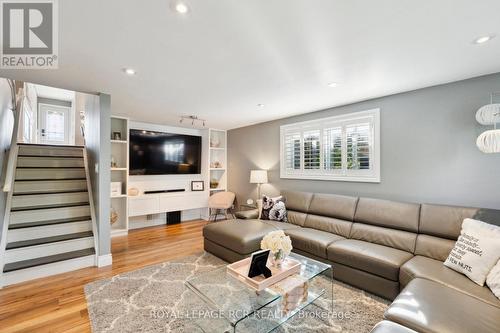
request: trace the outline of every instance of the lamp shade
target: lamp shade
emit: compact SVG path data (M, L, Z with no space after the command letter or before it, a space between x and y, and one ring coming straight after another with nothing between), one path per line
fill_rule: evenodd
M267 170L251 170L250 177L250 183L263 184L268 182Z
M495 130L489 130L482 133L477 139L476 144L479 149L485 153L500 153L500 128Z
M489 104L480 108L476 113L476 118L477 122L483 125L491 125L495 123L499 123L500 121L500 104Z

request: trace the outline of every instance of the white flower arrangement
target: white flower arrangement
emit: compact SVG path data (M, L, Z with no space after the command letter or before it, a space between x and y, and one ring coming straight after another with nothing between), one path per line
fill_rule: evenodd
M269 233L262 239L261 244L261 249L265 250L269 250L273 253L277 253L281 250L284 256L288 256L291 252L292 248L292 243L290 237L286 235L282 230L277 230L279 231L274 231Z

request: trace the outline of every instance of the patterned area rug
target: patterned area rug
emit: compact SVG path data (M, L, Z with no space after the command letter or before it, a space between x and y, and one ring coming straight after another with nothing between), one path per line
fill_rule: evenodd
M85 291L93 333L110 332L122 333L129 332L184 332L188 333L209 332L233 332L226 321L208 308L200 298L184 286L184 281L197 274L211 270L227 263L208 253L201 253L115 276L110 279L101 280L85 285ZM369 332L374 325L381 320L388 305L387 301L337 281L333 284L333 308L331 281L328 277L321 276L315 279L315 283L324 284L327 291L323 296L300 312L280 327L274 330L273 333L318 332ZM266 324L262 318L252 320L247 328L249 332L266 332Z

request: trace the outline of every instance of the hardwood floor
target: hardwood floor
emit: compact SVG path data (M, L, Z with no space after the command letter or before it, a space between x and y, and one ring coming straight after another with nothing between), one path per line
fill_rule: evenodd
M203 250L202 227L208 222L202 221L193 221L170 226L160 226L130 231L128 236L117 237L112 239L113 266L99 268L93 267L27 282L0 289L0 332L90 332L90 326L83 286L89 282L113 276L128 271L132 271L147 266L192 254Z

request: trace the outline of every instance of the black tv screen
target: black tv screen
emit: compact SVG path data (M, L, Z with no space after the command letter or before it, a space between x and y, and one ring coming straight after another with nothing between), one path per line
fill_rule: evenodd
M129 155L130 161L129 165L130 171L130 175L157 175L180 174L201 174L201 151L202 149L201 136L196 136L158 132L132 129L130 132L130 151Z

